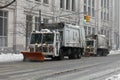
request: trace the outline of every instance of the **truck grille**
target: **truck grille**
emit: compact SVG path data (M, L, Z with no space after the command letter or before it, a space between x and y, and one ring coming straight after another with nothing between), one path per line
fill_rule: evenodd
M86 51L89 52L93 52L94 50L94 48L87 48Z

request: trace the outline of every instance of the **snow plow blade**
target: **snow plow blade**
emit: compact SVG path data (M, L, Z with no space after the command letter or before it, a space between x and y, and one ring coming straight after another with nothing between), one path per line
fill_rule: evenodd
M44 55L40 52L20 52L22 53L24 58L23 61L33 60L36 61L44 61Z

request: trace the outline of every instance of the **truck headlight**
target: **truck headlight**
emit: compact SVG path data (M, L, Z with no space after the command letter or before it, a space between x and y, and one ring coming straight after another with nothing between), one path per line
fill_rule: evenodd
M88 45L87 48L90 48Z

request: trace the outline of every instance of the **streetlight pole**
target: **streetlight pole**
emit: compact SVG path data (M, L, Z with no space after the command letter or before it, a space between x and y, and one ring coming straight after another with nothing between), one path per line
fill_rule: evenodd
M37 30L40 30L41 28L41 10L39 10L39 27L37 27Z

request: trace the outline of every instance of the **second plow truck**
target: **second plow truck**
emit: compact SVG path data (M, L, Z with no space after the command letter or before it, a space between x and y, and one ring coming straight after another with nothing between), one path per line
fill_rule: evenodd
M30 52L22 52L22 53L24 56L24 60L37 60L44 61L44 57L48 57L54 59L60 60L64 59L64 56L68 56L69 59L77 59L81 58L81 55L83 55L84 49L86 45L85 42L86 41L85 38L85 34L84 27L82 27L74 25L63 23L51 23L47 24L41 24L40 28L42 29L39 31L34 31L31 33L31 37L29 46Z
M86 38L86 45L85 56L91 56L89 55L98 56L107 56L109 53L109 46L107 37L104 35L99 34L97 35L91 35Z

